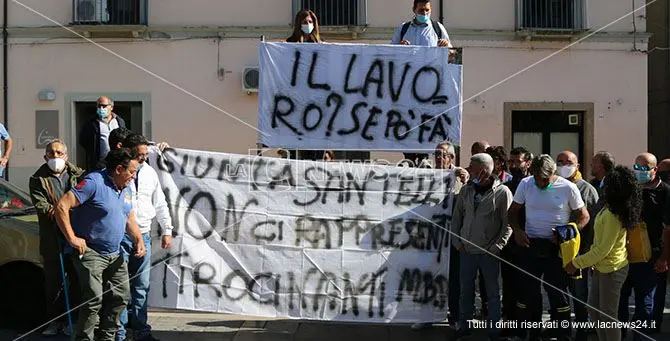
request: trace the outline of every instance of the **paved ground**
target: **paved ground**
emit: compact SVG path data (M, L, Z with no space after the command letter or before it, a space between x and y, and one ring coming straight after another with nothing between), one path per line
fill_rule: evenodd
M150 321L155 331L153 335L163 341L280 341L288 340L299 341L348 341L363 340L386 341L410 341L414 340L427 341L447 341L451 339L452 332L447 325L437 325L431 328L420 331L411 331L409 326L397 325L364 325L304 322L298 321L263 319L251 319L247 317L232 315L201 313L164 311L151 311L150 316ZM43 338L38 332L22 337L19 333L6 330L0 330L0 340L61 341L68 341L66 337ZM670 340L670 310L666 310L665 333L654 336L655 340ZM476 337L471 340L484 340L484 337Z

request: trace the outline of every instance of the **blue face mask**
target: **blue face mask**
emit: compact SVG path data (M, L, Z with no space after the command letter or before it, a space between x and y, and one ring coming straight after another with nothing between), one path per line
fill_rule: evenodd
M651 180L651 175L649 171L647 171L635 170L634 173L635 171L636 178L639 184L645 184L650 182Z
M426 15L418 15L417 13L416 18L417 22L422 23L424 24L429 22L430 20L430 14Z
M108 113L106 108L97 108L97 116L101 119L103 119L108 116Z

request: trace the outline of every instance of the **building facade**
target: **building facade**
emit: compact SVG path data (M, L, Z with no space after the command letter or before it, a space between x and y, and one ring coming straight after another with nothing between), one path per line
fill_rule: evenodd
M93 116L96 97L108 94L115 102L116 112L125 117L131 128L157 141L167 141L174 147L242 153L256 148L257 94L247 88L254 85L254 76L244 71L257 66L259 40L280 41L289 36L296 11L309 6L319 16L323 38L330 42L388 43L396 27L411 17L412 0L249 0L244 2L161 0L20 0L7 2L6 98L2 98L7 109L3 120L15 142L10 164L9 180L27 189L27 178L42 161L43 143L56 135L69 143L71 160L83 160L83 152L76 144L81 125ZM433 20L443 20L455 47L462 48L463 79L462 162L468 163L470 143L482 139L509 149L522 144L535 153L556 153L567 148L578 152L584 171L588 171L592 153L608 149L623 163L631 163L636 154L647 149L647 41L644 1L580 0L432 0ZM398 153L371 153L370 158L400 158Z
M649 118L648 122L649 136L649 151L654 154L660 159L670 158L670 135L668 131L670 124L670 6L667 1L656 1L648 0L647 15L648 31L651 35L648 50L648 64Z

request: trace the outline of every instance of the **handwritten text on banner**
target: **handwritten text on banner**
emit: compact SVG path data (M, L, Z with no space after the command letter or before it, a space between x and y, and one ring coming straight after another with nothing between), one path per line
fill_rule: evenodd
M153 248L150 301L150 306L269 317L370 322L397 322L440 321L446 317L448 280L450 211L453 199L450 193L454 179L451 171L371 165L301 161L176 149L169 149L152 160L164 188L174 222L176 236L171 249Z
M320 149L379 150L432 150L437 143L448 140L460 145L461 115L461 65L448 64L449 49L433 47L354 44L316 44L260 43L259 142L272 147Z

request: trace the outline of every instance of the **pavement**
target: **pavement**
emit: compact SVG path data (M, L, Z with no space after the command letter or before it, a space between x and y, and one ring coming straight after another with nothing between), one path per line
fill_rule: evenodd
M153 330L153 336L163 341L282 341L293 340L297 341L366 340L384 341L389 340L405 341L414 339L428 341L437 340L444 341L448 339L452 332L446 324L438 325L419 331L412 331L408 325L350 324L322 322L309 322L298 320L289 320L256 318L234 315L193 312L159 310L149 312L149 320ZM53 337L42 337L39 331L23 337L17 332L6 330L0 330L0 340L53 341L69 341L67 337L63 336Z
M368 324L354 324L275 319L253 318L235 315L165 310L151 310L149 316L149 321L153 328L153 336L163 341L305 341L346 341L363 340L386 341L408 341L412 340L431 341L448 341L453 339L453 331L445 324L438 324L420 331L412 331L408 325ZM68 341L68 337L62 336L46 338L37 332L26 335L8 330L0 330L0 340L59 341ZM666 332L652 336L654 340L665 341L670 340L670 309L666 309L665 320L663 328ZM486 340L486 336L481 333L468 340Z

